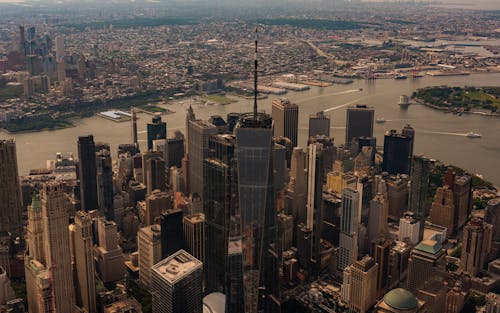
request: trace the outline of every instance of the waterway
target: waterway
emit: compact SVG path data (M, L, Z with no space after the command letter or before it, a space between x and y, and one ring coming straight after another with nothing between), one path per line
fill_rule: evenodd
M465 114L461 116L443 113L421 105L412 105L406 110L400 108L397 104L400 95L405 94L409 95L418 88L437 85L462 86L488 86L500 84L500 73L498 74L475 74L467 76L435 77L426 76L421 78L404 80L382 79L373 81L357 80L348 85L335 85L324 88L315 87L303 92L290 92L284 96L299 105L299 143L305 147L309 115L322 110L327 110L332 120L332 128L331 132L336 144L344 144L346 108L348 104L362 103L375 107L376 117L384 117L388 122L381 124L375 124L374 133L378 140L378 145L383 145L383 133L390 129L400 129L406 124L412 125L416 130L415 153L420 154L462 167L474 173L482 174L485 178L500 186L500 118ZM117 123L95 116L77 121L75 127L60 130L13 134L0 133L0 138L15 137L17 144L18 163L21 175L28 173L29 169L45 167L46 160L54 158L56 152L77 152L77 137L81 135L93 134L96 141L110 142L114 154L118 144L131 142L131 126L129 122ZM215 114L225 117L228 112L249 112L253 101L239 98L239 102L227 105L208 106L194 105L196 117L205 119ZM176 113L162 116L167 122L169 136L177 129L184 131L185 115L189 100L166 105ZM140 114L138 123L140 144L144 145L146 123L152 119L150 115ZM259 102L259 109L270 112L271 100L277 97L272 96ZM470 131L482 134L482 139L469 139L464 135Z

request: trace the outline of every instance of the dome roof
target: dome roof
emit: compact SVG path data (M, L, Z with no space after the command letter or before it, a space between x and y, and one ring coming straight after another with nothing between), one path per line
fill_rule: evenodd
M414 309L418 307L418 301L416 297L412 293L407 290L401 288L397 288L388 292L384 297L384 302L391 307L400 310L409 310Z

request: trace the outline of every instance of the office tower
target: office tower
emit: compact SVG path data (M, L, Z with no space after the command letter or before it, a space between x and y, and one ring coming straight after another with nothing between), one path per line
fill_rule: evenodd
M151 290L152 298L152 313L170 313L183 312L202 313L202 284L203 264L198 260L184 250L179 250L169 257L159 262L152 267L152 286Z
M32 77L28 77L24 79L23 84L23 95L27 97L29 97L33 96L35 92L35 87L34 80Z
M148 168L148 161L152 159L162 159L162 157L163 153L161 152L149 150L141 153L140 160L137 161L140 162L141 173L140 175L136 175L136 179L143 183L146 187L147 186L148 180L148 175L154 175L155 179L158 173L149 173L149 170L151 170L151 167ZM157 168L153 168L154 171Z
M103 216L104 216L109 220L114 220L113 192L113 172L111 156L109 150L103 149L96 154L97 180L99 210Z
M389 288L389 273L390 265L389 258L393 242L391 239L382 239L382 238L371 243L372 246L371 251L371 255L373 255L374 260L378 265L377 273L376 294L377 299L381 298L383 294L385 294Z
M321 111L311 115L309 117L309 136L307 137L313 137L319 135L330 137L330 116L325 114L323 111Z
M320 243L322 230L321 226L323 221L323 201L322 197L323 191L323 170L322 145L318 143L309 145L308 152L308 181L307 204L307 217L306 226L312 231L311 260L316 272L319 272L321 260L320 259L321 247Z
M486 222L492 225L500 225L500 198L496 198L488 201L486 209L485 218ZM500 257L500 230L498 227L494 227L492 233L492 250L490 258L493 259Z
M190 120L188 123L188 144L187 149L189 161L188 166L190 194L197 194L203 199L204 178L203 171L203 160L209 156L209 149L208 144L210 136L217 134L217 129L214 125L202 120Z
M144 227L139 229L137 233L137 239L139 262L139 280L148 290L151 286L151 268L161 260L161 229L159 224L155 224L153 225Z
M118 244L117 239L117 224L113 221L108 221L101 217L97 222L99 244L96 248L96 258L97 270L103 282L105 283L117 281L123 279L125 273L124 258L121 247Z
M430 280L438 274L439 272L438 266L444 261L445 252L444 252L440 243L434 240L422 240L412 251L408 263L408 273L407 288L411 291L417 291L426 282Z
M154 151L163 153L162 154L162 158L164 162L164 169L165 167L164 178L165 182L168 182L169 172L169 161L168 140L166 139L156 139L158 140L153 140L153 147Z
M161 115L161 113L157 113L152 119L152 122L147 124L147 150L152 150L153 148L153 140L160 139L166 139L166 135L167 129L166 122L162 122Z
M486 308L485 313L498 313L500 310L500 295L492 292L491 292L486 295Z
M166 191L167 187L166 182L165 166L165 162L163 158L159 157L152 157L147 160L145 165L144 172L146 175L146 181L147 193L150 194L155 190Z
M296 147L298 142L298 116L299 110L297 105L293 103L287 98L280 98L272 101L272 118L274 121L274 138L284 137L288 138L292 141L293 147Z
M28 219L27 232L26 239L28 247L29 255L35 259L41 262L45 262L44 252L43 235L43 223L41 206L40 197L38 194L33 194L32 199L31 205L28 206Z
M376 145L376 137L359 137L358 140L358 153L362 152L364 147L371 148L370 163L370 164L374 165L375 163Z
M361 193L357 190L349 187L342 190L342 208L340 228L339 259L337 265L338 269L342 271L350 264L354 263L358 258L358 228L361 222Z
M413 144L414 136L409 134L408 135L400 134L395 130L390 130L385 133L384 140L384 152L382 169L390 174L410 174L411 164L413 154Z
M458 282L447 292L446 296L444 313L458 313L462 312L463 306L464 308L465 298L467 294L463 289L460 283Z
M473 277L477 276L484 266L491 249L493 225L487 223L478 217L473 217L464 228L460 261L460 268L469 275Z
M275 244L277 235L273 177L273 161L272 157L273 145L272 139L273 129L273 120L266 113L242 114L238 127L235 129L239 206L241 217L241 225L243 264L244 307L245 312L256 312L270 305L273 298L278 296L278 268L272 268L276 252L272 251L271 244Z
M57 78L59 85L61 87L66 79L66 65L64 61L57 61L56 66L57 74Z
M455 176L453 184L453 188L455 212L455 229L459 229L464 226L466 222L472 207L472 178L468 175L461 176Z
M407 241L411 244L416 244L419 242L420 222L416 217L413 212L407 211L401 218L399 222L399 238L398 236L399 241Z
M227 290L226 294L227 312L243 312L244 301L243 298L243 275L242 254L241 237L238 236L229 238L228 248L227 252L228 256L227 260L228 268L226 280Z
M436 224L447 228L447 235L450 236L454 231L455 210L454 205L453 192L448 186L444 186L437 189L430 211L430 221L434 224Z
M73 283L73 276L71 263L68 225L69 221L69 217L67 211L65 195L63 191L62 183L50 182L43 185L41 192L41 196L42 216L44 229L43 230L44 253L46 262L46 266L50 273L54 307L54 312L66 313L72 311L75 301Z
M435 161L422 156L415 156L412 163L412 167L410 184L409 201L408 210L414 212L420 223L419 239L423 239L423 229L428 211L428 204L427 202L430 174Z
M409 191L408 182L408 178L403 175L399 176L399 175L395 177L391 176L386 179L387 187L388 210L389 218L393 220L398 220L402 216L404 212L408 210L408 197Z
M15 141L13 140L0 140L0 231L8 231L14 236L20 236L22 233L22 200L21 189L19 181Z
M240 113L228 113L226 118L228 127L227 131L229 132L227 133L233 133L235 127L239 119L240 115Z
M205 217L203 213L196 213L184 217L183 220L184 245L186 249L193 256L197 259L204 263L205 257Z
M184 148L184 144L185 140L184 136L180 131L176 131L174 137L167 139L168 151L168 166L170 167L174 166L180 169L182 166L182 159L185 153Z
M25 29L23 25L19 26L19 51L21 54L26 55L26 46Z
M368 237L369 243L377 239L381 236L385 236L388 232L388 205L386 200L381 194L377 194L370 202L370 206L368 222Z
M64 43L64 37L61 35L57 35L55 38L55 44L56 56L56 60L59 62L64 60L64 53L65 55L64 48L65 50Z
M207 292L223 292L228 296L227 276L229 235L230 225L230 217L236 213L235 211L237 198L237 192L236 188L237 184L235 153L235 139L233 135L217 135L210 137L209 142L210 157L204 159L204 197L205 229L206 256L204 263L204 272Z
M373 137L374 110L374 108L359 104L355 106L351 106L347 108L346 129L346 133L345 146L350 147L353 138L368 137Z
M81 208L85 211L91 211L99 208L97 190L97 181L96 176L97 172L96 165L96 150L92 134L87 136L80 136L78 140L79 173L80 187L80 192Z
M54 298L52 289L54 282L51 278L49 271L41 262L30 257L25 257L25 270L27 298L28 308L30 313L40 312L43 313L55 312L54 307ZM72 289L70 286L68 289Z
M388 266L389 267L388 274L388 283L389 289L394 288L400 284L400 282L404 281L407 276L408 262L411 250L411 246L406 243L401 241L396 241L392 247L389 253Z
M360 260L355 262L344 269L343 277L344 276L341 290L342 296L342 301L346 303L353 312L365 313L372 305L376 303L377 278L378 264L376 264L373 258L369 256L365 256Z
M159 190L155 190L146 196L146 210L144 220L144 224L149 225L157 224L157 218L159 218L162 212L169 208L169 197L167 193Z
M321 143L323 146L323 171L327 172L330 171L335 160L335 149L334 142L333 138L318 135L318 136L313 137L309 137L308 141L308 145L310 144L317 143Z
M284 251L292 248L294 235L293 236L294 227L294 223L292 215L287 215L280 212L277 216L278 226L278 230L279 246L281 247L280 251Z
M15 295L14 291L11 286L10 281L10 279L8 278L6 270L2 267L0 265L0 307L6 304L7 302L15 299Z
M183 223L182 225L183 217L183 212L180 210L176 210L174 209L161 214L160 216L161 232L161 236L162 258L163 259L175 253L183 248Z
M82 211L78 211L75 216L74 229L74 241L73 245L74 253L74 260L76 271L76 281L75 285L76 289L76 301L77 305L89 313L97 313L96 300L96 291L95 287L96 283L95 278L95 269L93 251L92 217L89 213Z
M134 145L134 146L138 148L138 142L137 123L137 116L136 111L134 107L131 107L131 113L132 131L132 142Z
M300 223L306 223L307 217L307 212L306 208L307 200L307 188L305 164L306 155L302 148L298 147L295 147L292 153L290 171L290 180L287 199L289 197L288 213L292 215L297 224Z

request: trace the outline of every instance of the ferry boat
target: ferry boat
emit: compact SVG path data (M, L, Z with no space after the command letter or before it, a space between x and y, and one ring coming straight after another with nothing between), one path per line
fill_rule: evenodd
M467 135L465 135L469 138L481 138L482 136L481 134L475 133L471 131L472 132L467 133Z
M407 76L403 74L400 73L396 75L395 74L394 79L399 80L403 79L407 79Z
M378 118L376 119L376 123L385 123L386 121L387 120L383 117Z

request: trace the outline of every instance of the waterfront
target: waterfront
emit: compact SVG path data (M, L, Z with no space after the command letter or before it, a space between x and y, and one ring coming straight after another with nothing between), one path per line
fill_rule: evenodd
M482 174L485 178L500 186L500 167L496 166L500 158L500 118L464 114L463 116L448 114L419 105L412 105L406 110L400 109L397 103L401 94L409 95L418 88L437 85L462 86L466 85L485 86L499 84L500 74L474 74L469 76L427 77L403 80L383 79L373 81L357 80L351 85L335 85L324 88L315 87L303 92L290 92L285 96L298 104L300 109L299 128L299 143L305 147L309 114L335 107L340 107L328 112L332 119L332 134L337 145L344 143L345 131L345 110L346 104L364 103L376 107L376 118L384 117L388 122L374 125L378 145L383 145L383 133L389 129L401 129L407 122L416 129L415 152L464 168L472 172ZM96 116L75 121L75 127L60 130L13 134L0 133L0 138L16 138L20 175L28 174L29 169L45 167L45 160L54 158L57 152L77 152L76 142L79 135L93 134L96 141L111 142L112 153L116 153L117 144L131 142L131 128L129 123L116 123ZM252 100L239 98L238 102L226 105L201 106L195 104L194 109L198 118L207 118L215 113L224 116L230 112L250 112ZM162 116L167 121L169 136L177 129L184 131L185 111L189 101L185 101L165 106L177 113ZM140 114L138 123L139 139L145 140L145 125L152 117L146 114ZM259 102L260 109L270 112L271 102L276 96L272 96ZM482 134L481 139L469 139L465 135L469 130Z

